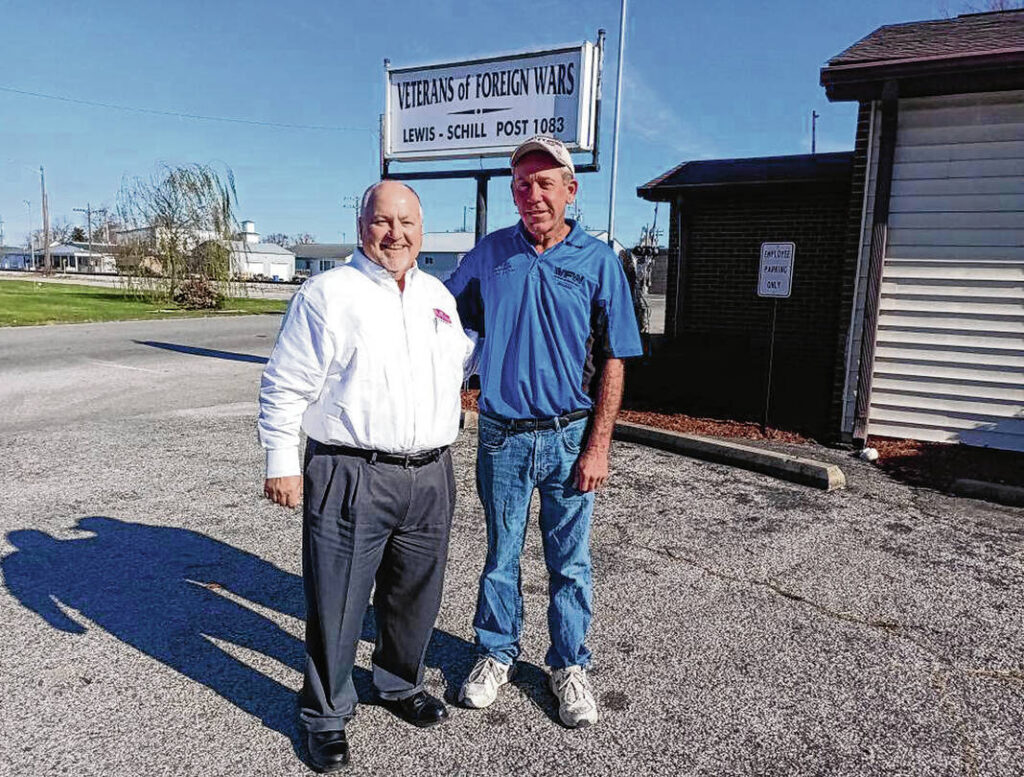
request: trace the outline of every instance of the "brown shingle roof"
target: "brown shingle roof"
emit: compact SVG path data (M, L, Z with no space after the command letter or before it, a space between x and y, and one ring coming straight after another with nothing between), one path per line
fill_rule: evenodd
M883 26L829 60L828 67L876 62L891 62L900 60L942 57L959 57L999 53L1009 51L1024 51L1024 10L1009 11L962 15L955 18Z
M867 100L883 98L885 91L904 97L1024 89L1024 9L963 15L952 19L914 22L881 27L831 59L821 71L821 81L829 100Z

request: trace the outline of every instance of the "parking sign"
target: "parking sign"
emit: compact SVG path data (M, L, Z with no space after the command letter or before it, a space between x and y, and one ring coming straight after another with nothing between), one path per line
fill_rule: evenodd
M791 292L795 251L795 242L767 242L761 244L758 286L758 297L788 298Z

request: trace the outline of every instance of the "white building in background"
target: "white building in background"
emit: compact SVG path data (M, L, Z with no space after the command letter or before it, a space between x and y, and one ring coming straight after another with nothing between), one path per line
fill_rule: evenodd
M233 273L244 278L262 278L277 281L291 281L296 275L296 257L292 251L274 243L261 243L253 221L243 221L239 240L229 241L225 244L230 252L230 265Z
M474 246L474 234L469 232L424 233L422 246L418 259L419 268L442 280L447 279L458 266L462 259ZM309 243L292 245L290 249L295 254L295 270L298 275L314 275L348 263L358 245L349 243Z
M113 245L94 243L90 247L88 243L73 242L50 246L51 265L54 270L60 272L87 273L116 273L116 262ZM42 267L45 261L42 249L36 249L36 268Z
M357 246L350 243L307 243L294 245L289 248L295 254L295 269L297 275L308 277L344 264L348 263Z
M475 245L475 235L471 232L437 232L433 233L424 233L422 246L418 259L419 268L441 280L446 280L460 264L463 258Z

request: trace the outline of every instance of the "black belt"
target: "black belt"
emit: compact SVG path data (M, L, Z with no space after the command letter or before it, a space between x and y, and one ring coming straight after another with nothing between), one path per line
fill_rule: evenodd
M564 414L555 418L527 419L508 419L484 414L487 418L504 425L510 432L530 431L555 428L556 424L561 427L571 422L585 418L590 415L590 410L584 409Z
M358 448L349 446L328 444L317 441L318 448L331 455L343 455L360 457L372 463L379 463L399 465L409 468L423 466L437 461L449 447L447 446L409 455L383 452Z

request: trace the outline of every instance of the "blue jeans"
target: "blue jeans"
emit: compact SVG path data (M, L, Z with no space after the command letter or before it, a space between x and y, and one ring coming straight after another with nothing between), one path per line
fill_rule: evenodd
M573 486L573 472L587 424L586 417L557 428L512 433L502 421L480 414L477 466L477 487L486 517L488 544L487 557L481 578L474 627L479 651L509 665L519 656L523 609L520 563L533 489L540 492L540 526L549 581L548 625L551 643L545 659L549 667L587 666L591 655L584 642L592 614L592 572L589 541L594 492L582 493Z

